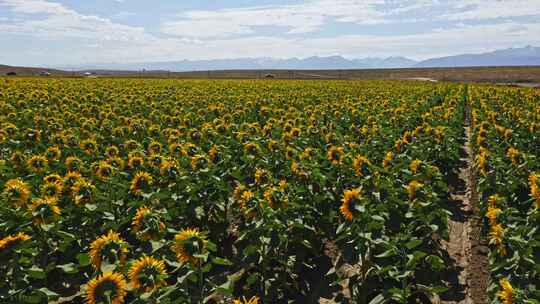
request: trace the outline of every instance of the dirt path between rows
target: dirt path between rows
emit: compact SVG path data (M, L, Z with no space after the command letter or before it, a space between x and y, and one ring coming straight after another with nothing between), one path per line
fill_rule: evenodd
M459 170L457 183L451 186L451 216L448 223L449 229L449 241L443 241L442 245L453 262L453 265L448 265L448 272L445 277L449 290L433 299L433 303L442 304L483 304L488 302L487 289L489 283L488 262L488 249L487 245L480 235L481 219L474 211L479 199L476 189L476 171L474 165L474 154L471 147L470 107L467 106L465 115L464 128L465 143L462 147L461 156L462 165Z

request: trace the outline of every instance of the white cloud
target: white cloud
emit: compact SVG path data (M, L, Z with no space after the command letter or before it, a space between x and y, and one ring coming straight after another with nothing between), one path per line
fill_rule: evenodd
M16 22L0 24L0 29L5 33L34 35L43 38L57 39L67 37L82 38L100 40L117 40L121 41L140 40L149 38L149 36L142 27L134 27L112 22L111 20L97 16L81 14L60 4L41 0L0 0L0 6L8 7L12 12L22 14L36 14L45 15L44 17L34 18L29 18Z
M0 19L0 37L18 37L40 47L26 48L10 43L1 50L2 58L20 58L22 64L30 60L57 65L99 62L167 61L185 59L205 59L251 57L277 57L281 58L334 55L344 55L350 57L376 56L380 57L400 55L418 59L470 52L479 52L502 48L529 45L540 45L540 21L527 23L512 21L510 17L535 15L539 13L538 0L532 0L518 7L519 0L489 1L493 6L487 7L488 0L460 0L450 1L418 0L401 1L393 0L310 0L304 4L257 7L211 11L190 11L162 24L161 30L172 35L166 36L149 33L142 27L129 26L103 17L83 14L61 4L42 0L0 0L0 9L7 8L11 13L8 19ZM288 34L314 32L333 21L367 24L393 22L398 26L405 18L436 19L454 20L451 28L436 29L430 28L407 35L395 35L391 33L384 35L343 35L338 33L331 37L317 38L316 34L308 35L285 35L282 30L263 36L257 27L264 26L278 27ZM470 25L469 20L480 20L503 17L493 24ZM431 17L416 12L425 10L436 12L442 8L445 14L432 13ZM474 6L483 4L486 11L480 11ZM513 11L509 5L517 6Z
M254 28L262 26L286 27L289 34L297 34L315 31L320 28L331 18L341 22L353 22L361 24L369 24L385 22L383 18L384 14L375 9L375 5L383 5L385 0L366 0L362 1L348 0L310 0L303 4L272 6L259 6L247 8L224 9L213 11L190 11L179 15L177 20L167 21L162 24L161 29L164 33L178 36L199 37L220 37L243 34L250 34L255 32Z
M540 16L540 0L468 0L455 0L451 2L453 7L452 11L441 15L439 18L445 20L476 20L517 17L530 16Z

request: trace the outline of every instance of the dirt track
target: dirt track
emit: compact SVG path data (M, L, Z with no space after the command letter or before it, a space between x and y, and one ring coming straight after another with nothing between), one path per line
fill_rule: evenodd
M476 190L476 171L474 165L474 155L471 144L470 109L467 106L464 124L464 136L465 141L462 147L462 165L459 171L458 185L454 185L451 196L453 206L452 215L449 221L449 242L443 241L443 247L447 252L453 262L446 279L450 290L436 297L432 302L437 303L483 304L488 302L487 293L487 288L489 284L488 261L487 254L488 248L480 236L481 217L476 215L475 208L478 201L478 194Z

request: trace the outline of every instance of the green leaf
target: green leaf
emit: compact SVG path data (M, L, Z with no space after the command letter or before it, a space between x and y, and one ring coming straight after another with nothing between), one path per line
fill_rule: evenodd
M425 261L430 264L431 267L435 270L439 271L445 268L445 266L444 262L440 257L433 255L428 255L430 256L426 257Z
M46 275L45 271L41 268L40 268L35 265L34 265L27 271L29 277L37 279L43 279L47 276Z
M211 260L214 264L221 265L225 265L230 266L234 264L228 260L228 259L217 257Z
M59 298L60 296L60 295L44 287L36 290L42 293L46 296L48 300L55 300Z
M422 244L422 240L418 239L414 239L412 240L411 240L405 244L406 248L410 250L415 248Z
M67 264L61 265L57 265L57 269L58 268L62 269L65 273L72 274L79 272L75 264L73 263L69 263Z
M76 255L76 257L78 261L80 266L82 267L90 265L91 261L90 256L86 253L80 253Z

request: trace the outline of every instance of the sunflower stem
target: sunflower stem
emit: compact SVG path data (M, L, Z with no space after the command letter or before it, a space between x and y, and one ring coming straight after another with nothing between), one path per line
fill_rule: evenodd
M199 303L203 303L204 290L203 279L203 272L202 267L200 264L198 267L199 282L200 294Z

